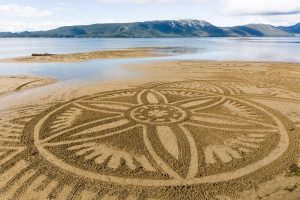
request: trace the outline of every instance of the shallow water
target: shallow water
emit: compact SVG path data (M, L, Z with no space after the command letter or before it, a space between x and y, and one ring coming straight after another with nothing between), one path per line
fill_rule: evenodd
M78 79L85 80L95 79L100 80L126 78L137 75L120 67L120 65L129 63L159 60L176 60L183 59L206 60L226 60L249 61L271 61L300 62L300 37L293 38L183 38L161 39L66 39L25 38L4 38L0 39L0 58L14 57L19 56L26 56L32 53L66 53L127 48L140 47L173 47L190 48L197 51L193 51L159 58L108 60L91 61L79 63L48 63L22 64L0 63L0 75L16 75L20 74L25 75L48 76L63 81Z

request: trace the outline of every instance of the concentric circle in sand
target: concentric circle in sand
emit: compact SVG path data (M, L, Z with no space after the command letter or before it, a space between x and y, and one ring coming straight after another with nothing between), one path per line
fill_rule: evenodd
M259 105L227 93L224 89L213 84L199 81L188 81L159 85L149 88L141 88L101 93L93 96L85 97L57 106L49 112L45 112L33 128L34 144L41 156L51 164L69 173L91 180L125 185L148 186L163 186L192 185L230 181L255 173L275 161L287 151L289 146L289 137L281 120L271 111Z

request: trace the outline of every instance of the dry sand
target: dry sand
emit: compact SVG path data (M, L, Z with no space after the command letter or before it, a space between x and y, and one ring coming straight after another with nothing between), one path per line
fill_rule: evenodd
M46 92L33 97L23 99L22 104L13 102L9 109L0 111L0 144L0 199L230 199L300 199L300 176L299 145L300 123L300 64L286 63L208 62L186 62L155 63L125 67L144 72L145 76L138 79L100 83L74 88L60 88L50 94Z
M98 51L80 53L62 54L56 54L44 56L30 56L14 58L5 59L1 59L0 62L19 63L17 62L24 63L31 63L54 62L81 62L90 60L101 59L114 59L131 58L154 57L159 56L163 56L163 54L159 54L157 51L162 49L164 48L158 48L152 47L154 48L136 48L120 50L116 50Z
M8 93L20 91L26 89L37 87L50 84L55 82L55 80L50 78L37 77L27 76L0 76L0 95L2 95Z

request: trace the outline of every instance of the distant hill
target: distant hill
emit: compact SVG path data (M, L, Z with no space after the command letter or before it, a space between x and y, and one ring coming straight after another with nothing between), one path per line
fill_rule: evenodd
M231 37L232 36L235 36L240 37L238 36L247 37L255 36L258 37L279 37L288 36L292 36L294 35L290 33L273 26L265 24L248 24L248 25L232 27L226 29L230 32Z
M263 24L251 24L243 26L227 27L217 27L208 22L201 20L165 20L163 21L150 21L146 22L124 23L99 24L76 26L68 26L46 31L24 32L16 33L4 32L0 33L0 37L62 37L66 38L71 37L80 38L84 37L99 38L153 38L160 37L164 38L181 37L275 37L292 36L296 33L298 33L300 24L289 27L279 27Z
M283 26L279 27L280 29L287 32L296 34L300 34L300 23L297 24L293 26Z

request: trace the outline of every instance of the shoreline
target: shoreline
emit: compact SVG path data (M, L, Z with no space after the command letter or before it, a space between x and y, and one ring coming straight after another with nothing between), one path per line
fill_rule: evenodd
M44 77L29 76L15 75L0 75L0 97L2 97L6 95L15 93L20 91L27 90L38 87L52 84L57 82L57 80L52 78Z
M83 62L92 60L107 59L115 59L134 58L138 58L157 57L166 56L158 51L163 48L150 47L146 47L144 48L135 48L115 50L105 50L86 52L77 53L57 54L52 54L48 53L42 54L34 54L31 56L18 57L12 58L8 58L0 59L0 63L56 63L54 62L70 63Z
M230 61L208 60L176 60L174 61L154 61L142 63L130 64L125 64L120 66L131 71L142 72L142 76L134 79L143 82L144 78L146 81L154 79L176 79L189 78L192 76L197 76L198 73L205 68L209 68L210 74L221 73L231 73L226 71L230 68L237 69L237 68L253 70L263 71L269 68L277 67L282 68L291 67L295 67L300 69L300 63L294 62L259 61ZM54 78L48 77L41 77L22 75L0 75L0 93L0 98L7 94L30 89L55 83L58 81ZM1 84L2 79L11 79L4 86L4 88ZM2 91L8 87L14 86L20 82L21 79L21 84L17 85L17 87L8 89L7 91ZM116 79L117 80L103 81L106 82L125 81ZM189 68L189 70L185 70L184 68ZM73 61L65 61L71 63ZM23 63L20 60L19 63ZM208 74L203 75L207 76Z

